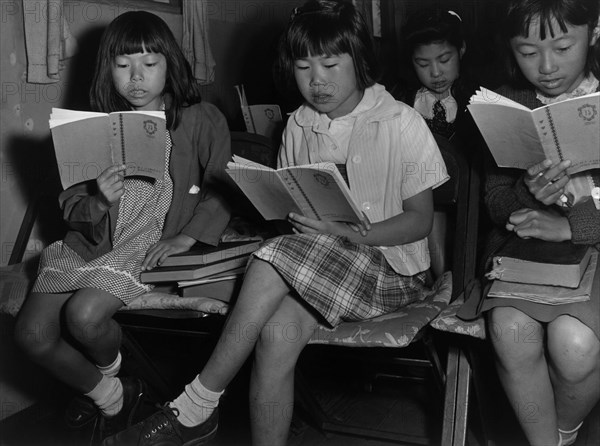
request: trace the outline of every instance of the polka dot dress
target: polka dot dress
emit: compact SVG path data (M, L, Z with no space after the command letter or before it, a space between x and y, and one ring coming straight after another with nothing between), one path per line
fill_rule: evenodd
M124 179L125 192L119 203L119 212L113 239L113 249L106 254L89 262L85 262L80 256L62 241L57 241L46 248L42 254L38 278L33 288L33 292L52 293L72 292L84 288L98 288L114 295L126 304L153 287L139 282L142 262L150 246L160 240L166 214L171 204L173 185L169 172L169 162L172 144L169 132L167 132L165 156L165 172L162 179L157 179L154 183L133 177Z

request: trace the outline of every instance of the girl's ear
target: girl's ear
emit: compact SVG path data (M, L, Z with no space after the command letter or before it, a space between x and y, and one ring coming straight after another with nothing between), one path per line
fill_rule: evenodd
M466 42L463 42L463 43L459 51L459 58L462 58L464 55L466 51Z

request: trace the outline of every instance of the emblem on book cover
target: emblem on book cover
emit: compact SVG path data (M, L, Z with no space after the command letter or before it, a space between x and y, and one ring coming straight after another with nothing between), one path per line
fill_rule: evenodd
M317 173L313 175L315 180L320 184L326 187L328 187L332 182L328 176L321 174Z
M595 105L590 104L586 104L578 108L579 116L581 118L586 122L590 122L594 120L598 114L597 110Z
M144 129L146 132L147 136L148 136L152 137L157 131L158 130L158 126L156 122L152 120L145 120L144 122L143 120Z

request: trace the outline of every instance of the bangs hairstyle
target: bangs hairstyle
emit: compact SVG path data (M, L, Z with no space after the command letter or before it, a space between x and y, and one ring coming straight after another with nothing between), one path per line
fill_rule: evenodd
M108 113L117 111L130 110L131 106L128 101L118 94L112 78L112 69L116 56L143 52L160 53L165 57L167 69L164 94L168 95L165 101L167 124L168 129L175 129L179 121L180 108L201 101L200 90L194 78L191 68L171 31L163 20L154 14L142 11L132 11L124 13L113 20L103 33L96 61L96 68L90 92L90 101L92 109Z
M517 36L528 37L531 23L539 19L539 37L543 40L549 37L554 38L558 32L567 32L567 25L576 26L588 26L589 38L597 25L600 12L600 2L596 0L512 0L507 7L504 28L504 49L507 58L508 76L513 81L521 82L525 81L518 67L510 46L510 40ZM594 46L589 48L586 64L586 75L592 72L596 77L600 77L600 38Z
M379 75L377 61L370 32L363 17L350 2L338 1L313 0L306 3L301 7L294 10L287 29L281 38L279 44L279 56L275 65L275 73L280 85L286 89L297 89L294 77L294 64L296 60L310 56L333 56L348 53L352 58L357 80L358 88L363 90L375 83Z

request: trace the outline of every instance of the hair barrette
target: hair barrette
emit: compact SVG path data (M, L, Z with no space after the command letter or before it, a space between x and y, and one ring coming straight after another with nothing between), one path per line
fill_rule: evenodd
M462 20L460 16L455 12L451 10L448 10L447 13L456 17L462 22Z

